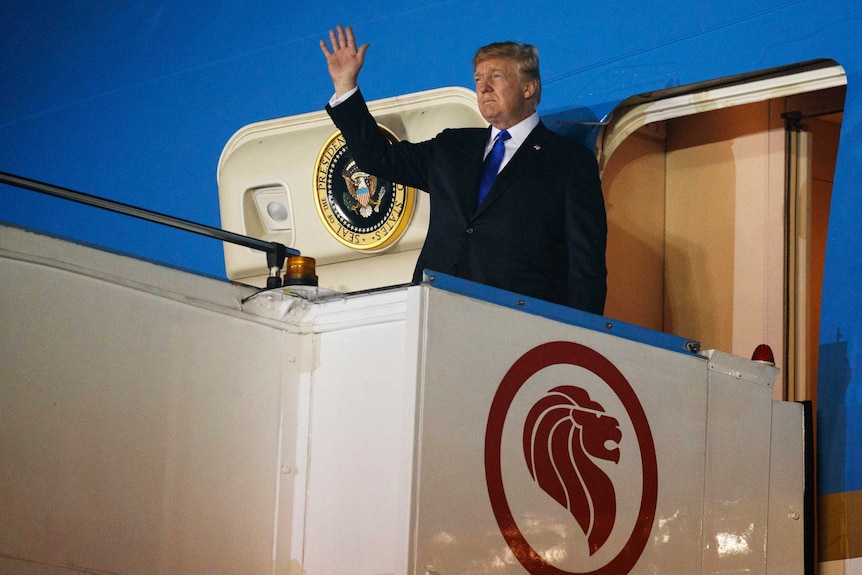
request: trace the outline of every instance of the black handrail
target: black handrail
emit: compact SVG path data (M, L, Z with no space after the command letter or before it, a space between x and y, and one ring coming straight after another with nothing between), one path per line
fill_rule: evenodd
M266 252L270 275L267 280L267 288L276 288L281 286L280 274L287 256L299 256L300 252L276 242L270 242L213 227L153 211L69 189L7 173L0 171L0 182L22 188L65 199L191 232L257 250Z

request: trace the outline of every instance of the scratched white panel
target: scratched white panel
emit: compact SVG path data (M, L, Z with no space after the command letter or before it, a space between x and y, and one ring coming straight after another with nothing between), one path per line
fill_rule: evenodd
M226 290L226 284L70 245L54 254L57 240L37 240L33 254L0 259L4 290L0 311L0 469L4 469L0 487L0 554L5 558L4 573L25 573L29 570L112 573L270 573L272 569L274 529L279 487L289 493L290 483L278 483L280 411L292 411L285 356L290 339L284 331L242 318L226 300L206 297ZM169 292L178 286L200 286L178 296ZM39 260L50 252L60 266L45 265ZM293 431L287 430L285 442L290 445ZM3 249L19 249L10 242Z
M406 369L405 358L416 351L406 349L406 291L370 295L349 301L323 305L317 310L316 325L322 331L314 336L314 369L311 375L311 406L307 474L305 539L303 553L303 573L318 575L341 573L372 575L403 572L406 563L412 477L413 434L415 414L415 369Z
M706 477L704 504L704 573L740 572L764 574L766 570L766 553L769 495L770 446L772 422L772 377L758 381L747 380L742 371L751 361L717 352L710 358ZM777 370L770 368L773 377Z
M771 575L801 575L804 571L804 546L798 543L803 540L804 532L804 432L800 423L803 419L802 404L786 402L773 402L772 432L770 458L770 486L767 561L767 573Z
M699 573L706 413L706 361L584 329L432 290L429 296L425 373L423 392L415 573L526 573L505 542L490 502L485 455L489 413L496 391L509 370L528 350L547 342L560 341L578 343L608 360L631 386L647 418L656 450L658 493L654 518L647 526L646 540L633 572ZM623 402L600 377L581 367L557 365L542 369L524 383L511 402L501 438L501 470L507 503L523 538L547 564L575 573L589 571L618 560L634 531L646 483L634 425ZM598 461L598 465L612 481L617 507L609 537L591 556L586 533L576 518L536 484L527 470L521 436L529 409L557 384L579 386L609 415L617 419L621 433L619 462ZM595 521L608 507L600 502L596 511L586 516ZM596 499L597 487L588 488Z

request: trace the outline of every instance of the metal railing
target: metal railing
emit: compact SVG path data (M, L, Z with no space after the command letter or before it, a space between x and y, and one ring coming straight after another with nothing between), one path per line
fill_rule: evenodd
M234 244L265 252L270 275L267 280L267 288L277 288L281 286L281 273L286 257L300 255L299 251L276 242L270 242L224 230L157 212L46 183L3 172L0 172L0 183L6 184L126 215L198 234Z

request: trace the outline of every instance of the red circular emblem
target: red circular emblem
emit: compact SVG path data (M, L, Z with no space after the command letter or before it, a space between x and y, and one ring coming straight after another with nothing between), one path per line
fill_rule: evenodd
M513 554L528 572L534 575L603 575L628 573L638 561L650 536L656 511L658 487L655 445L646 415L632 387L619 370L606 358L594 350L576 343L559 341L542 344L528 351L514 363L501 381L491 405L486 428L484 456L486 480L490 502L500 530ZM546 368L554 365L570 365L586 369L606 384L619 400L631 421L639 450L643 481L639 511L627 540L613 558L596 569L580 572L567 571L549 563L530 545L516 522L505 493L501 460L501 448L507 415L518 392L533 375ZM597 457L613 463L619 461L620 450L608 447L621 439L616 419L604 413L603 407L591 399L587 391L577 386L563 385L551 389L546 397L537 402L527 417L523 446L528 468L535 481L552 497L569 510L588 538L591 555L603 546L610 536L616 511L612 481L594 465L590 474L590 457ZM596 502L581 501L590 497L601 500L605 510L602 516L587 516ZM578 490L585 481L591 485L590 491ZM574 445L585 452L579 461Z

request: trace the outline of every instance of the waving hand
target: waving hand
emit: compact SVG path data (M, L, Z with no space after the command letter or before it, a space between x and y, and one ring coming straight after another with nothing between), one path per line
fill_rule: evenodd
M352 28L348 25L345 30L340 24L336 30L330 30L329 34L330 38L331 50L327 45L325 40L320 41L321 48L326 58L328 70L335 88L336 98L353 89L357 84L358 74L364 63L365 54L368 48L368 44L364 44L357 48Z

